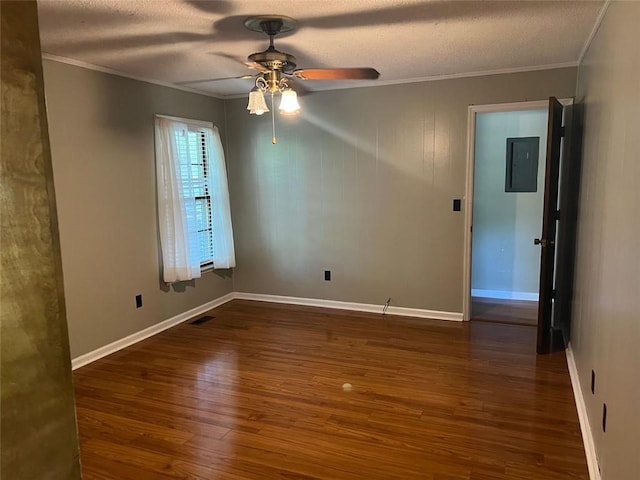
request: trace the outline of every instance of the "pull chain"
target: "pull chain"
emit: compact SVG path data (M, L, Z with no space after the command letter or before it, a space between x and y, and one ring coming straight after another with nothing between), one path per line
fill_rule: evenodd
M277 141L275 127L275 120L274 97L274 93L275 92L271 91L271 103L272 129L272 144L276 145Z

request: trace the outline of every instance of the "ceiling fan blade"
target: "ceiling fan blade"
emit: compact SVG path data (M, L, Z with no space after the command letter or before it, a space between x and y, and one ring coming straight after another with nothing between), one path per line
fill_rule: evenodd
M270 72L270 70L262 65L256 62L244 62L244 63L247 67L251 69L256 70L262 73L266 73Z
M257 71L261 73L268 73L269 69L260 64L256 62L247 61L236 56L222 52L216 52L208 52L212 55L228 59L233 61L244 66Z
M196 80L192 80L177 82L174 83L177 85L188 85L202 83L230 80L242 80L247 79L254 78L254 75L245 75L241 76L231 77L217 78L213 78Z
M304 80L354 80L378 79L380 75L378 71L372 68L335 68L333 69L305 69L295 70L291 75Z

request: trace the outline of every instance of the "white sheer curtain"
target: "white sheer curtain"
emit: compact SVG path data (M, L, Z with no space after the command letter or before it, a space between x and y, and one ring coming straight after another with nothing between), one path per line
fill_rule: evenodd
M156 116L155 124L158 209L164 280L169 284L201 277L201 264L218 269L228 269L236 266L225 159L218 128L199 122ZM210 199L210 217L203 216L202 205L207 205L202 196L206 190ZM202 235L209 231L209 222L212 246L203 246ZM204 149L195 140L197 134L204 137Z
M189 187L188 182L184 182L185 167L180 160L186 157L180 155L178 142L181 137L186 137L188 130L188 124L156 116L155 123L156 165L159 226L163 264L163 277L165 282L170 283L194 279L201 276L200 262L197 255L193 254L190 247L198 239L194 237L196 231L188 225L193 219L188 217L187 212L193 210L188 203L193 201L193 196L183 190Z
M231 219L229 194L225 158L219 132L217 127L205 128L210 165L210 181L209 186L211 191L213 244L213 260L214 268L227 269L236 266L232 224Z

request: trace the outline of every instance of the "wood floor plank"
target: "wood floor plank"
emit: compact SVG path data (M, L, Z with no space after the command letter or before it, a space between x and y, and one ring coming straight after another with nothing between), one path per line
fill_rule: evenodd
M535 356L535 330L524 326L475 322L468 323L446 322L237 300L208 312L216 318L200 325L182 324L74 372L84 479L142 480L171 478L249 480L266 479L297 480L415 479L446 480L589 479L565 356L559 354Z
M538 301L515 300L477 297L472 297L471 316L473 320L512 324L535 326L537 325L538 306Z

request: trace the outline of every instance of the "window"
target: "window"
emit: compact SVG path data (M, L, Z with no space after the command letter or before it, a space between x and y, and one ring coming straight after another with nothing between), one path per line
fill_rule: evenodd
M187 223L189 230L194 233L190 236L190 252L203 268L213 265L213 244L212 221L211 191L209 171L209 157L207 149L206 133L203 129L195 127L189 127L185 134L176 137L181 168L182 189L186 207Z
M217 128L208 123L157 115L155 124L156 140L156 161L159 229L163 263L163 279L169 283L199 278L202 269L235 267L235 258L224 153Z

